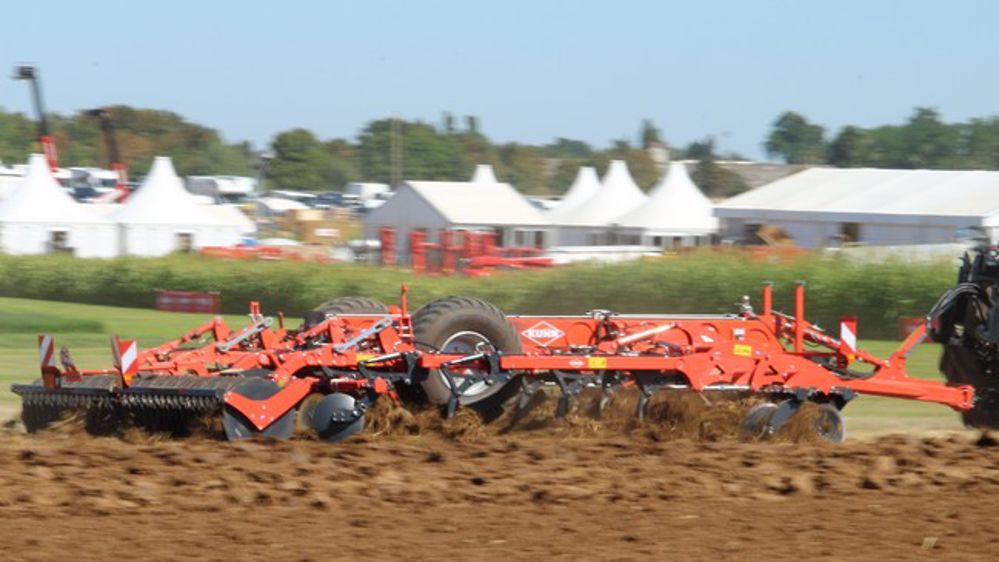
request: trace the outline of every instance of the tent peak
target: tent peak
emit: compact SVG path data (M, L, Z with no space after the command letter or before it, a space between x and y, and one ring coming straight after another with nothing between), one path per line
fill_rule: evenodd
M473 176L472 176L471 180L472 183L499 183L495 175L493 167L487 164L480 164L476 166Z

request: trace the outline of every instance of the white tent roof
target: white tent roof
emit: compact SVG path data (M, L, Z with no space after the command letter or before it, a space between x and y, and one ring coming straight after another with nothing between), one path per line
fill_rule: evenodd
M103 217L109 219L118 211L123 208L123 205L118 203L86 203L85 206L87 210L100 217Z
M570 216L571 211L595 195L600 189L601 185L595 169L591 167L580 167L573 183L563 197L557 207L548 213L549 219L554 223L558 223L562 218Z
M228 222L207 210L204 205L198 204L194 196L184 188L183 182L174 169L171 159L167 157L156 157L148 174L139 188L130 195L120 211L112 215L112 219L121 224L191 225L228 226Z
M546 225L550 222L517 191L507 183L482 183L475 185L463 182L410 181L404 184L402 189L410 188L437 210L452 224L509 225Z
M630 174L624 161L616 160L611 162L602 182L600 189L592 196L582 203L559 217L554 224L570 226L602 226L609 225L622 214L637 207L646 201L647 197L635 183Z
M211 204L203 207L213 214L222 222L239 228L240 232L248 234L256 232L256 224L238 207L234 205L216 204Z
M713 205L694 183L687 172L686 166L682 163L673 162L660 182L650 193L648 200L617 219L615 223L623 227L644 229L650 231L677 235L709 233L718 230L718 219L713 216Z
M999 212L999 171L965 171L811 168L731 198L716 206L716 217L771 218L816 218L821 215L831 220L851 221L869 219L875 216L889 220L910 216L947 216L984 217Z
M474 173L471 179L471 183L498 183L492 166L480 164L476 166Z
M95 223L106 223L104 219L86 208L86 206L76 202L55 180L44 156L40 154L32 154L29 160L28 169L20 185L6 198L0 204L0 222L13 223L48 223L52 224Z

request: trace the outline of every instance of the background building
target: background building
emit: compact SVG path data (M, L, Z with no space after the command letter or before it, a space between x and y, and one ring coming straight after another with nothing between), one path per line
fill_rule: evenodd
M738 243L760 244L776 236L803 247L817 247L846 244L884 245L937 244L955 241L960 229L968 227L983 227L994 242L999 238L999 171L965 171L811 168L726 200L716 206L715 213L722 221L722 238Z
M391 199L381 206L368 212L363 219L365 237L369 239L378 238L380 228L389 227L396 229L398 263L408 263L410 252L408 235L416 229L427 232L427 241L438 241L437 236L441 230L471 230L496 232L496 243L501 246L529 246L543 248L550 244L550 224L540 211L533 206L509 184L489 181L463 182L408 181L402 184Z

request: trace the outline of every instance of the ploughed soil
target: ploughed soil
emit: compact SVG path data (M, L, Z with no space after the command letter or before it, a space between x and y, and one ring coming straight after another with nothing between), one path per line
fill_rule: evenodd
M553 400L539 394L537 408L522 420L505 416L486 425L469 409L446 421L433 412L409 413L382 401L370 414L368 430L344 443L330 444L309 440L224 442L210 432L181 440L127 430L111 438L86 435L72 419L51 430L28 436L12 421L0 434L0 551L5 559L174 559L179 558L305 560L350 559L476 559L831 560L996 560L999 556L999 447L992 438L888 436L865 442L835 445L817 441L802 427L792 427L782 438L767 442L745 441L733 430L746 406L736 401L706 405L696 397L655 403L646 422L622 415L630 408L625 397L598 420L581 409L562 421L552 419Z

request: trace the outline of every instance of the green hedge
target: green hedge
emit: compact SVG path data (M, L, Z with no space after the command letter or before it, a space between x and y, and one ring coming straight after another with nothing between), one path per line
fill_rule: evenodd
M927 311L944 289L952 285L956 273L952 263L910 265L898 262L858 264L838 259L808 257L789 263L758 263L738 253L706 253L677 258L612 265L581 265L530 272L509 272L486 279L416 276L407 271L364 266L250 261L226 261L193 257L153 259L79 260L62 256L28 257L0 256L0 296L137 307L152 307L155 289L220 291L225 312L242 313L250 300L260 300L265 311L297 315L328 298L345 295L364 295L396 303L401 283L409 283L411 304L416 306L438 297L454 294L475 295L491 301L510 313L580 313L597 307L623 312L719 313L733 311L742 294L748 294L757 302L762 282L776 282L776 307L790 312L793 282L800 279L808 282L808 318L834 329L842 313L859 315L861 337L895 337L899 317L919 315Z

